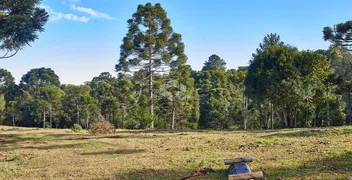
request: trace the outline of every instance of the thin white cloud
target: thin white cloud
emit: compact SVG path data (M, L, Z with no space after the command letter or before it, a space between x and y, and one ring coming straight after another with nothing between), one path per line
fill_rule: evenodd
M80 17L76 15L70 14L65 14L63 17L68 20L78 21L87 23L87 22L91 19L84 16Z
M66 5L66 4L70 3L77 3L81 0L68 0L68 3L66 1L62 1L62 3Z
M70 7L71 7L71 9L82 12L89 14L92 18L103 19L111 20L115 20L117 18L112 17L109 15L108 14L93 10L92 8L89 8L77 6L72 4Z
M56 12L50 7L45 5L41 5L42 8L46 9L49 15L49 21L60 21L58 20L64 19L69 20L82 22L87 23L90 19L90 18L83 16L79 16L72 14L65 14L60 12Z

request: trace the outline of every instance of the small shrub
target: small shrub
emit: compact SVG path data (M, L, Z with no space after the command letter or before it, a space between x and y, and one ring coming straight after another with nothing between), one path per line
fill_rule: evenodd
M71 127L72 131L77 132L79 132L84 129L78 124L74 124L72 128Z
M107 121L102 121L104 122L97 122L90 125L89 129L89 133L96 134L94 135L105 134L111 134L115 133L115 129L114 125Z
M45 128L51 128L50 123L48 122L45 123Z

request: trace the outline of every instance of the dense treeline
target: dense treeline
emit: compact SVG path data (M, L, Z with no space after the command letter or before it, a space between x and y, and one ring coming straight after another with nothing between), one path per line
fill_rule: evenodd
M51 68L32 69L22 77L20 84L16 85L10 72L0 69L0 106L1 124L36 127L69 128L76 123L86 127L92 122L104 120L109 121L119 128L149 128L153 120L155 128L175 128L179 129L210 128L218 129L239 128L270 128L293 127L328 126L344 125L350 121L350 83L349 79L351 70L347 69L351 67L352 57L348 51L342 49L311 51L299 51L295 48L287 45L280 41L277 35L269 34L253 56L249 66L226 70L226 62L217 55L211 55L201 71L194 71L188 65L183 66L179 76L173 71L153 74L153 88L154 116L150 116L148 98L149 90L146 72L141 70L132 75L122 75L115 77L108 73L103 73L82 85L66 85L60 84L59 78Z
M128 23L128 31L121 46L120 58L116 67L117 77L105 72L80 86L61 84L59 78L51 68L32 69L23 76L19 84L15 83L12 74L4 69L0 69L0 123L5 125L56 128L70 128L76 123L88 129L90 123L98 121L109 121L118 128L137 129L141 128L180 129L233 129L240 128L244 129L326 126L338 126L352 123L351 103L352 81L352 55L348 48L352 29L351 22L339 24L333 28L325 27L323 31L325 40L331 41L332 45L328 50L304 51L283 42L278 34L268 34L253 54L248 66L235 69L227 69L225 60L215 54L209 57L201 71L196 71L186 64L187 59L181 35L174 32L164 10L159 3L153 6L149 3L139 6Z

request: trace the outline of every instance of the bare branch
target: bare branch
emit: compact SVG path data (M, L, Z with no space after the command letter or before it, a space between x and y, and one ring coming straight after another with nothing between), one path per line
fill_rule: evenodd
M7 52L4 56L0 57L0 59L5 59L10 58L14 56L18 53L19 49L17 49L12 55L8 56L7 56L9 52L8 50Z

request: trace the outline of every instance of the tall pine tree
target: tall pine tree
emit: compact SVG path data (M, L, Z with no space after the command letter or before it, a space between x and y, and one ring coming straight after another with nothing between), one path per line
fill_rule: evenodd
M139 5L136 13L133 14L131 19L128 20L128 32L123 39L123 44L121 45L121 49L119 62L116 66L116 71L121 72L131 72L132 69L137 70L146 69L148 73L147 78L148 84L149 108L149 112L152 118L154 117L153 88L153 75L170 67L170 64L174 64L185 63L186 57L184 53L184 44L180 41L182 40L181 35L173 32L170 19L167 18L166 12L159 3L158 3L153 6L150 2L145 5ZM154 123L152 120L151 126L153 129Z

